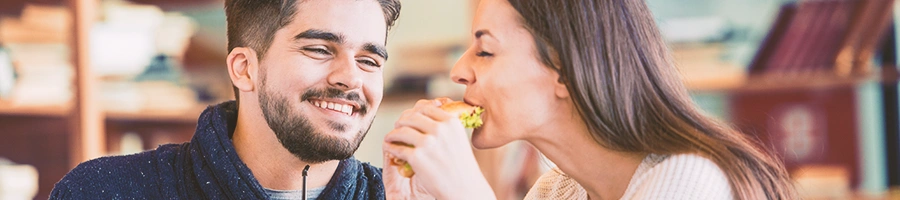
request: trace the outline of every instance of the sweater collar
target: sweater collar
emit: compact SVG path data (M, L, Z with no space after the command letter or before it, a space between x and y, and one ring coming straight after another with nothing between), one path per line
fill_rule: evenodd
M201 115L198 121L197 129L191 141L191 158L194 172L203 192L228 196L232 199L263 199L267 196L262 187L252 174L251 170L244 164L238 156L231 138L237 119L237 104L233 100L216 105L208 107Z
M196 132L192 140L192 158L193 168L202 189L207 193L211 192L225 195L234 199L265 199L268 195L253 175L251 171L238 156L231 138L235 129L237 118L237 104L233 100L209 107L200 115ZM322 196L327 197L346 197L358 196L355 186L358 186L357 180L365 177L359 177L360 163L352 157L340 162L331 179L323 191ZM219 187L202 187L209 182L201 179L212 179Z

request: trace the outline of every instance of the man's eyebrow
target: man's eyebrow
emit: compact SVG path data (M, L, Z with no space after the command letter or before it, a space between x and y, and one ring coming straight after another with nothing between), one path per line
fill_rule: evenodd
M316 29L310 29L294 36L294 40L307 39L316 39L323 40L340 44L344 43L345 40L343 35Z
M379 45L371 43L368 43L364 45L364 50L378 55L379 56L380 56L386 60L388 59L388 54L385 47L383 45Z

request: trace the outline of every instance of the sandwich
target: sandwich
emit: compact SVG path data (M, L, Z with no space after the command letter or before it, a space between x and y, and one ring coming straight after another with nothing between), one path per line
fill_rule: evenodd
M459 118L465 128L477 128L484 124L481 118L481 114L485 111L483 108L477 106L473 106L461 101L455 101L453 102L447 103L440 106L441 109L455 115L459 116ZM401 175L408 178L413 176L415 173L410 166L405 160L394 158L391 161L393 165L401 166L398 169Z

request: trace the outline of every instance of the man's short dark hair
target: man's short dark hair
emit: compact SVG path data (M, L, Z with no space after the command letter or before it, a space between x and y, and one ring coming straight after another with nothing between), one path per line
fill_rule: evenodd
M225 11L227 26L227 44L229 54L235 47L249 47L257 52L257 59L263 58L273 40L275 32L290 23L296 12L297 0L226 0L225 5ZM384 14L387 31L392 27L399 16L401 6L399 0L377 0L381 6ZM234 91L235 98L238 99L238 90L235 86ZM301 3L307 0L300 0Z

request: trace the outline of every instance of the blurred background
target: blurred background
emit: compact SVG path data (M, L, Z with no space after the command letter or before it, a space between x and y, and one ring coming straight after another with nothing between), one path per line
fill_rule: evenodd
M712 115L729 121L745 133L757 137L781 156L805 199L897 199L900 182L900 103L898 99L897 36L895 19L900 13L891 0L826 0L804 1L782 0L647 0L696 104ZM78 163L101 156L129 154L156 148L160 144L189 142L199 114L207 106L234 98L225 68L226 44L223 0L4 0L0 2L0 199L46 199L54 184ZM387 38L391 57L385 69L385 98L374 124L355 157L382 167L381 141L401 112L422 98L449 97L460 100L465 87L450 82L448 72L470 42L470 22L478 0L433 1L404 0L400 19ZM500 199L521 199L539 174L553 166L526 143L516 142L495 150L476 150L481 167Z

